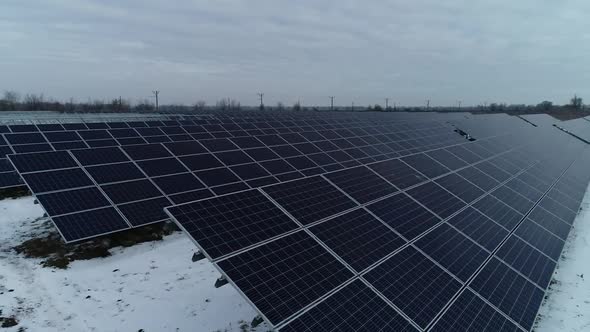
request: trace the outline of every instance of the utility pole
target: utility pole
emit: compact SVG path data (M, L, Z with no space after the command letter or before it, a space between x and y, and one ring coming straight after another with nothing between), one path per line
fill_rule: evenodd
M333 102L335 97L333 96L329 96L329 97L331 100L331 111L333 111L333 105L334 107Z
M458 109L460 110L461 109L461 105L462 101L460 100L458 100Z
M260 106L259 106L261 110L264 109L263 99L264 93L260 92L256 94L259 96L260 100Z
M430 99L427 99L426 109L429 110L430 104Z
M159 90L156 90L152 91L155 97L155 101L156 111L157 113L159 109L159 95L160 91Z

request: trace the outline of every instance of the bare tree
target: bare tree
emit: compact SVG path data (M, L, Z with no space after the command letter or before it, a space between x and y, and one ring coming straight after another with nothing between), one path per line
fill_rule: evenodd
M26 94L23 100L24 108L25 111L30 111L41 110L43 105L44 98L43 94L38 95L34 94Z
M240 110L241 108L241 104L237 101L234 99L226 98L222 98L216 102L216 108L220 110Z
M148 100L146 99L141 99L143 100L139 100L137 104L134 108L137 111L153 111L155 108L153 104Z
M278 111L282 111L285 110L285 107L283 103L279 101L277 104L276 108Z
M216 108L220 110L229 110L230 106L230 104L229 99L222 98L216 102Z
M202 100L200 100L196 102L193 108L194 108L195 111L204 111L206 106L206 102Z
M0 111L16 111L20 98L19 94L17 92L13 91L5 91L3 97L0 101Z
M295 111L301 111L301 105L299 101L298 101L293 105L292 109Z
M76 109L76 104L73 98L70 98L65 104L65 108L66 112L68 112L73 113Z
M544 111L548 111L552 109L553 107L553 103L550 101L544 101L538 104L537 104L536 108Z
M241 109L241 105L240 102L236 101L235 99L231 99L230 104L230 109L233 110L239 110Z
M576 95L574 95L574 97L570 100L570 104L569 106L577 110L581 109L582 108L583 102L582 98L581 98Z

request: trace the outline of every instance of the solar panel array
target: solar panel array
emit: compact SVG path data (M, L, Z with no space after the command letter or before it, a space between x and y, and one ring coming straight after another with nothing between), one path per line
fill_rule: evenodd
M392 330L530 330L590 179L590 153L584 143L561 132L504 115L466 116L462 114L229 112L210 115L207 119L159 122L103 123L101 128L22 127L3 135L10 160L68 243L172 218L272 327L281 331Z
M565 121L555 124L556 127L583 141L590 144L590 121L586 118L577 119Z
M85 148L115 146L146 143L155 143L210 138L236 137L254 135L259 135L263 133L276 133L281 127L290 125L298 126L304 130L309 129L309 125L326 124L335 115L308 113L304 115L296 113L275 115L274 114L250 112L236 113L225 112L212 116L207 114L203 115L182 115L178 116L168 115L171 120L159 120L74 123L36 123L13 125L0 125L0 189L20 186L24 184L6 157L11 154L67 150ZM367 121L366 117L352 116L344 119L336 114L336 121ZM188 128L177 128L180 126L188 126ZM291 124L290 121L299 121Z
M383 161L166 208L167 212L191 237L195 243L273 328L286 331L316 331L389 329L398 330L515 330L530 330L590 178L586 170L590 162L590 154L584 144L564 136L524 128L508 137L495 137L481 141ZM552 153L558 149L559 159Z
M139 135L146 133L149 138L147 141L165 139L161 137L151 137L149 128L158 127L169 127L178 126L182 123L194 124L194 120L201 121L206 121L204 117L198 116L182 116L183 120L152 120L124 122L120 121L110 122L86 122L52 123L0 125L0 189L20 186L24 185L18 174L6 156L10 154L52 151L58 151L103 146L113 146L131 144L137 144ZM163 136L167 134L156 129L150 132L155 136ZM138 133L129 130L129 128L148 128L140 129ZM172 134L172 139L177 137Z
M347 119L341 123L327 124L312 121L285 123L258 122L237 124L191 125L157 128L163 131L173 129L176 134L164 137L179 136L188 141L176 141L169 139L164 143L129 145L11 155L9 157L30 189L36 196L67 242L77 241L100 235L162 221L168 218L162 210L166 206L307 176L416 152L417 141L422 148L434 148L443 144L461 143L466 142L448 126L433 121L416 123L410 127L402 122L386 126L365 121L358 122ZM108 223L101 222L104 212L117 217ZM94 141L86 135L86 144L92 145ZM132 132L139 134L142 128L135 128ZM146 141L158 136L145 136Z

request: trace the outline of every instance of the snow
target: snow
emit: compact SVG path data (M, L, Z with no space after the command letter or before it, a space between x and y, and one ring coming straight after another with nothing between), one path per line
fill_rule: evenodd
M550 288L547 299L540 309L539 313L541 318L535 331L542 332L559 331L563 332L576 331L590 331L590 190L587 190L581 206L581 210L574 223L555 273L554 278L554 283Z
M249 323L257 314L230 284L217 289L213 285L219 274L211 263L205 260L193 263L191 257L195 247L186 236L179 232L167 237L162 241L141 244L127 248L111 249L112 257L73 262L67 270L45 268L40 265L40 260L23 257L8 249L34 234L44 231L46 223L41 217L43 213L39 205L34 205L32 197L21 199L0 201L0 310L3 317L15 316L20 322L17 326L1 330L6 332L18 331L22 326L28 331L153 331L242 331L241 326L244 322ZM263 325L256 330L266 330Z

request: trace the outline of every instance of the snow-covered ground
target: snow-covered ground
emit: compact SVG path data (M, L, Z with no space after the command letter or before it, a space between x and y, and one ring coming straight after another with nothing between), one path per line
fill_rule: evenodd
M18 325L1 331L146 331L250 331L245 325L257 314L230 285L216 289L213 285L219 274L206 259L192 264L190 259L196 247L180 232L167 237L162 241L140 244L132 247L113 249L111 257L72 262L67 270L43 268L38 259L25 258L8 249L43 230L42 210L30 198L0 201L0 317L15 316L19 321ZM587 194L557 270L555 283L546 302L540 310L542 317L535 331L590 331L590 224L590 194ZM267 330L263 324L257 330Z
M235 331L242 331L241 325L245 322L249 323L256 316L255 312L229 284L216 290L214 283L219 274L206 259L192 264L191 257L195 247L185 235L178 233L166 237L163 241L140 244L132 247L113 249L111 257L73 262L67 270L45 268L39 265L40 260L21 257L8 249L20 243L42 223L40 219L42 212L38 205L34 205L31 197L21 199L0 201L0 317L15 316L19 321L19 325L1 331ZM256 330L265 330L263 325Z
M582 203L581 210L577 217L557 267L554 277L554 284L550 287L549 296L540 310L541 319L535 331L541 332L568 331L590 331L590 189L586 194Z

